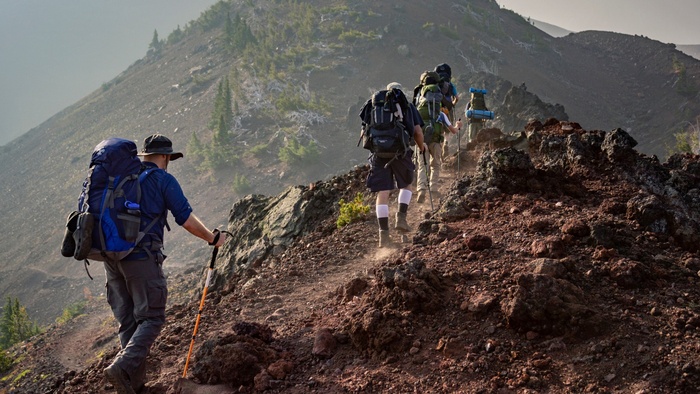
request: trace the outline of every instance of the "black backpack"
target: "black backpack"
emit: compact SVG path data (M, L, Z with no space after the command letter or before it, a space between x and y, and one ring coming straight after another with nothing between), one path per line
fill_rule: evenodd
M437 65L434 70L439 75L442 80L447 82L451 82L451 68L448 64L444 63L440 63L442 64Z
M408 102L402 91L397 89L381 90L374 94L369 102L370 106L367 111L363 111L363 126L364 148L370 150L377 158L394 158L399 157L407 151L410 141L410 136L403 121L408 109Z

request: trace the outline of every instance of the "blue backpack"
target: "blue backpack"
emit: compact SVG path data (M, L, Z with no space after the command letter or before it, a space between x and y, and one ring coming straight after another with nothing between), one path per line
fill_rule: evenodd
M89 170L78 201L77 222L74 238L76 243L74 258L78 260L90 259L101 261L119 261L131 253L145 235L160 218L156 218L141 231L141 213L140 208L141 184L152 171L151 169L143 170L141 161L137 156L137 147L133 141L117 138L111 138L103 141L96 146L92 154Z

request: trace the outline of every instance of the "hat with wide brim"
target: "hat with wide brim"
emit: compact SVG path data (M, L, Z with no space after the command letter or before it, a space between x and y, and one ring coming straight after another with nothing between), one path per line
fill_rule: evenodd
M155 134L148 137L144 140L144 144L143 148L137 155L141 156L145 156L159 154L163 154L170 155L170 160L175 160L179 158L184 157L183 153L179 152L175 152L172 147L172 143L171 140L164 136L159 134Z
M392 82L388 84L386 88L388 90L396 89L401 90L403 90L402 86L400 83L396 82Z

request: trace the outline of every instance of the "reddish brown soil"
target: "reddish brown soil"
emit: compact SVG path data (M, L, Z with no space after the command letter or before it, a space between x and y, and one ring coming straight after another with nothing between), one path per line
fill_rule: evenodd
M171 293L181 295L168 310L169 320L149 359L148 385L150 393L347 393L695 393L700 385L700 318L699 257L692 247L683 247L669 234L649 231L627 217L627 204L641 189L621 165L600 162L593 156L557 175L553 171L534 174L538 184L520 192L508 192L469 204L468 216L457 220L445 219L439 211L431 220L430 203L412 204L410 222L416 230L411 242L388 249L376 248L376 221L372 218L333 231L335 218L329 218L315 231L301 237L283 253L229 280L224 289L208 295L187 380L181 377L200 296L183 297L202 280L198 273L170 278ZM90 314L43 335L23 347L24 358L15 370L31 369L31 373L14 383L2 382L5 392L113 393L101 374L117 350L115 337L104 346L105 333L115 327L96 320L110 314L91 309ZM469 177L453 183L455 169L446 169L440 189L442 201L462 190ZM348 175L347 194L363 190L364 167ZM472 175L478 152L469 150L463 157L464 175ZM613 244L604 245L591 233L604 224ZM530 153L538 170L546 169L536 150ZM95 360L87 349L108 348Z

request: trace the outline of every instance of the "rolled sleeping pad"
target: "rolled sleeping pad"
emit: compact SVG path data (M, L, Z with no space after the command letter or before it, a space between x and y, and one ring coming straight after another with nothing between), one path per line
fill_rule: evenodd
M487 90L485 89L478 89L471 87L469 89L470 94L471 93L478 93L487 94Z
M471 109L466 111L466 114L467 118L474 119L494 119L494 113L493 111L483 110L471 110Z

